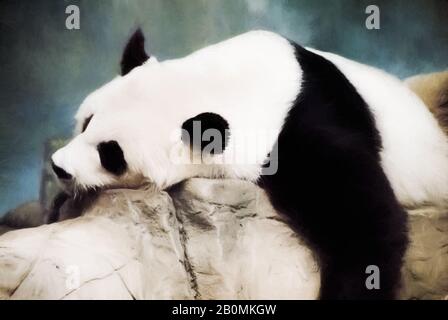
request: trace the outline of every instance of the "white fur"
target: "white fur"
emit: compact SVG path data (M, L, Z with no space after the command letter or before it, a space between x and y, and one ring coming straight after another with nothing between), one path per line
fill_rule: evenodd
M192 176L217 177L221 176L253 180L259 177L261 164L275 142L288 110L299 93L301 86L302 71L295 57L293 48L286 39L272 33L261 31L253 31L202 49L184 58L160 62L153 58L124 77L118 77L89 96L81 106L76 116L78 134L85 118L94 115L87 130L53 155L53 161L74 176L78 186L99 186L128 185L147 178L162 189ZM371 108L383 143L383 149L381 153L382 165L401 203L442 202L448 195L448 142L435 120L421 101L397 79L377 69L348 60L333 54L312 50L335 64L353 84ZM173 162L173 154L185 160L190 151L180 140L179 129L184 121L202 112L213 112L221 115L229 122L231 135L228 146L223 155L211 157L212 165L182 164ZM96 149L97 144L109 140L117 140L123 150L130 169L123 177L115 177L102 169ZM247 151L255 163L234 164L219 164L222 160L239 151ZM267 132L271 135L266 135L262 145L252 149L247 146L258 145L257 135L252 135L246 144L237 142L244 139L247 132Z
M355 87L370 107L374 115L377 126L381 136L383 147L381 154L383 168L400 202L407 205L429 202L442 205L448 198L448 143L447 138L428 109L420 99L398 79L380 70L344 58L333 54L309 49L331 61L339 68Z

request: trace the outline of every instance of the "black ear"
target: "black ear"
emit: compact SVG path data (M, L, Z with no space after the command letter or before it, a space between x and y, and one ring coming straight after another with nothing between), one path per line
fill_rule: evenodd
M141 29L139 27L134 33L129 40L125 48L122 56L121 65L121 75L123 76L129 73L133 69L138 66L142 65L144 62L148 60L149 56L146 54L144 46L145 44L145 39Z
M182 125L182 140L185 144L190 145L193 149L198 150L205 151L212 154L218 154L223 152L228 144L229 134L229 123L221 116L214 113L202 113L185 121Z
M116 175L120 175L124 173L127 168L127 164L125 160L123 152L119 144L115 141L109 141L107 142L103 142L98 144L97 148L102 166L108 171Z

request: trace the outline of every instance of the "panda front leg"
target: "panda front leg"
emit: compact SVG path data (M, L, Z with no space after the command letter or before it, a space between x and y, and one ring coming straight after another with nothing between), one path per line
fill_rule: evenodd
M386 300L395 299L399 288L402 262L403 244L406 240L393 243L381 239L375 244L373 238L369 240L365 239L359 240L358 245L348 245L345 249L332 251L331 254L321 253L320 257L321 273L321 286L319 298L323 300L344 299L342 300L367 299L379 299Z
M377 158L361 147L345 149L339 146L311 140L303 144L295 142L288 147L286 143L279 150L278 169L275 174L261 177L261 185L267 192L275 208L288 217L293 228L306 240L319 261L321 273L321 282L320 299L395 299L400 283L402 260L408 243L407 232L407 215L398 202ZM366 284L372 267L379 272L378 286L372 287ZM291 154L291 150L295 150L296 154Z

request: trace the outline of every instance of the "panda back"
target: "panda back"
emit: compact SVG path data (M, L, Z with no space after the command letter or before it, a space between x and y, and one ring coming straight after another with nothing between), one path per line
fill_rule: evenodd
M442 204L444 199L448 196L448 143L447 138L428 109L421 100L398 79L378 69L329 53L308 49L333 63L345 76L352 84L367 104L374 118L376 127L380 135L382 147L380 151L381 163L396 195L401 203L409 205L425 202L429 202Z

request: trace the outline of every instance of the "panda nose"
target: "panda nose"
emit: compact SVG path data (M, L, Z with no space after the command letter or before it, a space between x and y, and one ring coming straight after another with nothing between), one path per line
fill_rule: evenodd
M65 170L58 166L52 161L51 164L53 170L58 178L64 180L68 180L72 179L72 175L66 172Z

